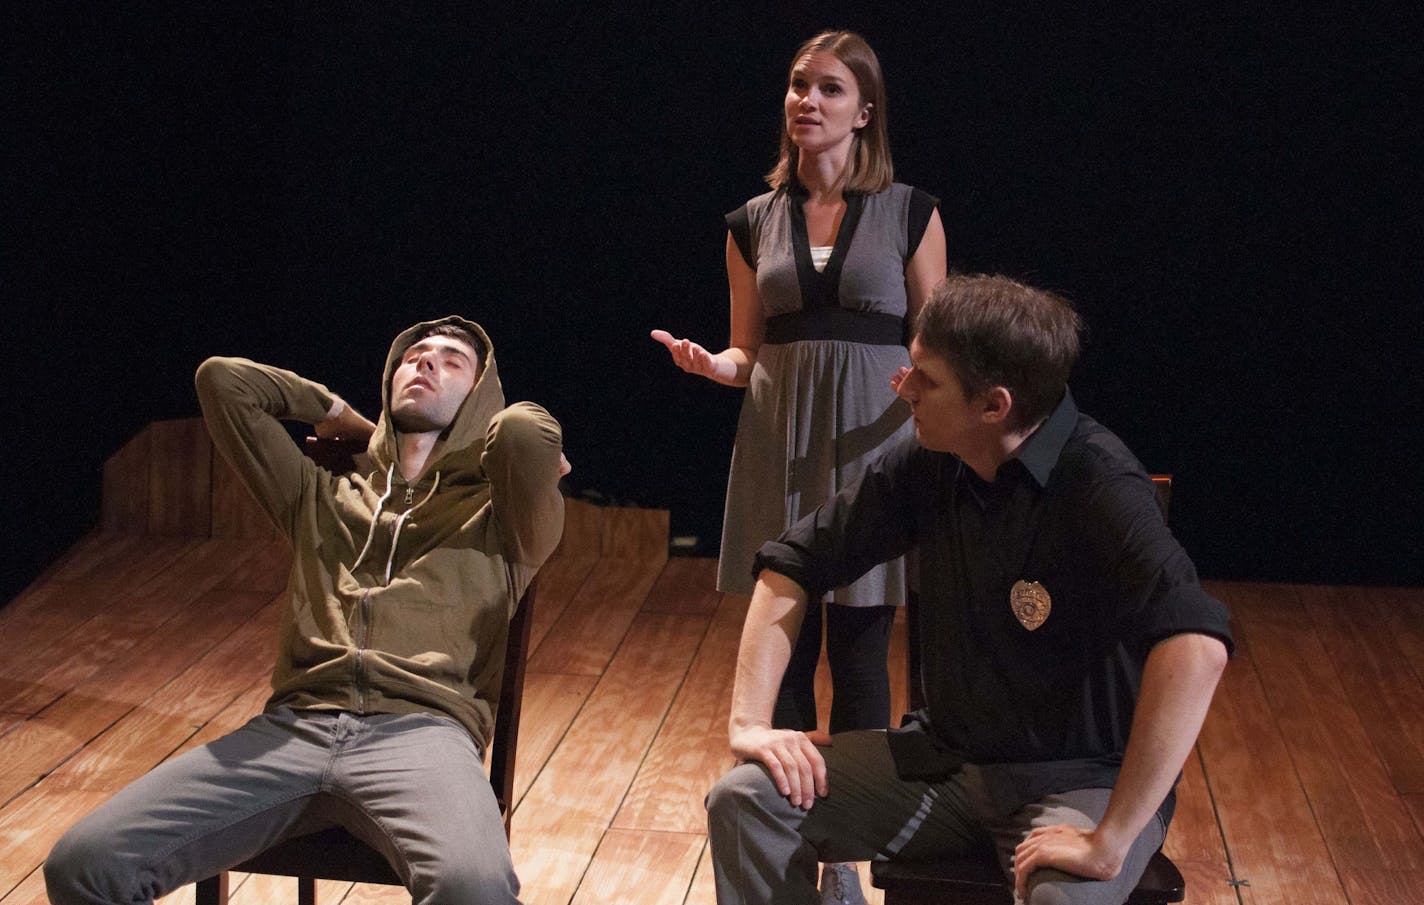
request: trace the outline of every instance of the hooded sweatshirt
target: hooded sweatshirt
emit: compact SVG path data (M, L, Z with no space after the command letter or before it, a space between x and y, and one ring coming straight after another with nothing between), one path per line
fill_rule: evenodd
M427 712L449 715L466 728L482 751L488 741L502 673L509 618L523 591L562 536L564 504L558 487L562 431L543 408L530 403L505 404L492 345L478 324L454 316L413 326L397 336L387 357L382 382L382 410L367 450L375 467L367 474L335 475L315 465L296 448L279 418L315 424L325 419L335 400L325 387L285 370L235 358L211 358L200 366L195 380L204 418L214 443L262 507L293 545L294 554L268 710L281 706L371 714ZM391 378L403 352L430 326L455 323L484 340L488 352L479 378L413 483L402 479L397 438L389 414Z

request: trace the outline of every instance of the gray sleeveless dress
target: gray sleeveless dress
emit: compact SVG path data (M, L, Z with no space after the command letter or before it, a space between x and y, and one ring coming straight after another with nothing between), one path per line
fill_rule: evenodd
M776 190L754 198L726 218L735 243L756 274L758 292L767 320L767 333L744 396L728 480L718 584L723 592L749 594L754 587L753 558L758 548L853 482L884 448L913 433L908 406L891 391L889 380L898 367L907 366L905 267L923 235L937 199L898 182L880 193L846 195L847 206L830 259L820 274L813 267L798 187ZM834 590L827 599L845 606L901 605L905 600L903 560L877 566L849 586Z

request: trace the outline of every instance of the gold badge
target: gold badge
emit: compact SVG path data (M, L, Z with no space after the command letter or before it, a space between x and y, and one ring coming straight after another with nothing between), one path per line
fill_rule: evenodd
M1015 617L1027 630L1032 631L1040 627L1047 619L1051 611L1051 598L1046 588L1035 581L1026 581L1021 579L1015 582L1011 589L1010 600L1011 609Z

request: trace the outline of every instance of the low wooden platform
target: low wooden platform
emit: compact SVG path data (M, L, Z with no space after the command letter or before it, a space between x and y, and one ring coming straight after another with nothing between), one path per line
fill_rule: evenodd
M0 905L45 902L39 865L57 835L114 791L165 758L229 730L262 707L287 560L284 546L249 509L189 421L156 425L110 463L103 526L0 612ZM725 729L735 651L746 599L715 592L711 559L666 559L666 513L572 505L561 553L542 572L517 773L512 847L528 903L712 903L701 795L729 765ZM1231 605L1239 644L1185 777L1167 849L1187 876L1189 904L1397 905L1424 901L1424 590L1215 583L1211 589ZM295 902L290 881L235 877L235 904ZM406 902L400 889L332 884L321 891L326 903ZM896 632L892 669L903 675L903 632ZM191 902L189 889L164 901Z

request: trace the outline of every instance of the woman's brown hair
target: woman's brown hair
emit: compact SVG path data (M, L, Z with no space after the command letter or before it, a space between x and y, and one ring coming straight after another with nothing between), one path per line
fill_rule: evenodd
M870 193L881 191L889 187L893 180L893 168L888 141L885 87L878 58L865 40L857 34L848 31L830 30L817 35L801 45L793 58L791 72L807 56L817 53L829 53L850 69L856 80L861 102L871 104L869 122L855 133L842 190ZM779 160L765 178L774 189L792 184L795 178L799 153L783 121L781 132Z

